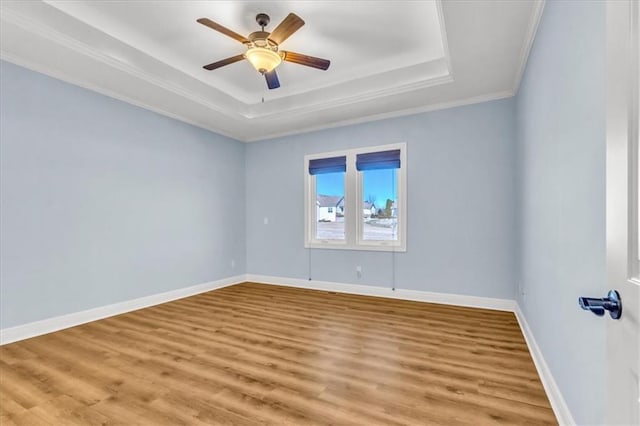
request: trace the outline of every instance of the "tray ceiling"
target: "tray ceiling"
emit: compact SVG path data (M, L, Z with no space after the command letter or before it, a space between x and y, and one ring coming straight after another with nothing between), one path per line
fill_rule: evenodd
M472 1L357 1L246 2L198 1L4 1L0 3L0 57L9 61L243 141L250 141L286 134L510 96L516 91L543 5L539 0L514 2ZM271 15L271 23L265 30L272 30L291 11L304 19L307 24L283 43L281 48L332 60L327 72L285 62L277 69L282 87L268 91L264 80L246 60L209 72L201 66L246 51L245 46L195 22L199 17L208 17L243 35L259 30L254 16L261 11Z

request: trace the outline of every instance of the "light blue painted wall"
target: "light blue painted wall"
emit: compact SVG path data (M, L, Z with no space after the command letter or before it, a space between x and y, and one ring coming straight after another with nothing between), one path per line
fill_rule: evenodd
M604 3L548 1L517 98L244 144L0 61L0 324L3 328L243 273L302 278L342 282L389 287L394 279L398 288L505 298L517 297L548 363L578 424L602 423L604 408L604 322L577 309L576 298L582 294L603 295L605 278L604 193ZM303 249L303 158L305 154L397 142L408 143L409 236L407 253ZM355 265L364 267L361 279L356 276Z
M603 2L591 1L573 2L547 1L517 99L519 196L520 266L518 283L523 293L518 298L537 341L578 425L604 423L605 321L579 309L576 300L581 295L602 297L605 293L605 116L604 104L605 8Z
M1 61L0 69L0 327L4 328L244 273L245 247L244 144ZM231 269L231 258L236 260L236 269Z
M332 151L346 148L406 142L408 154L408 252L395 254L395 281L398 288L514 299L515 255L515 104L513 99L498 101L292 136L249 144L246 151L247 215L247 265L248 273L308 279L309 251L304 248L303 180L303 158L305 154ZM311 277L317 280L385 286L391 286L394 267L391 253L316 249L311 251ZM362 277L358 280L355 269L358 264L363 268ZM263 217L268 217L270 223L264 226Z

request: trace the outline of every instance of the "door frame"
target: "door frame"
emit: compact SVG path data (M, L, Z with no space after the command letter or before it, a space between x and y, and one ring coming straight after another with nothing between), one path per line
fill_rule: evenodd
M610 288L623 290L623 313L620 321L607 321L607 354L605 367L607 375L606 384L607 396L605 413L608 423L619 423L629 416L629 389L635 390L640 397L637 375L640 370L640 338L625 340L624 336L637 336L640 317L640 269L638 241L639 236L638 213L638 128L640 120L638 116L638 87L640 81L638 64L640 60L639 41L640 7L637 0L606 1L606 225L606 249L607 279L605 291ZM636 373L636 383L627 388L632 381L627 372ZM638 365L634 364L633 359L638 359Z

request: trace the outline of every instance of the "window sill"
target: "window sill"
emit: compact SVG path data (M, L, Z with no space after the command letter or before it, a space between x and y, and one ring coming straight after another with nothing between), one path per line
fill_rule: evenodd
M341 250L370 251L400 252L407 252L406 247L396 244L385 244L381 243L373 244L348 245L344 243L332 242L319 242L316 241L312 242L306 242L304 246L305 248L316 249Z

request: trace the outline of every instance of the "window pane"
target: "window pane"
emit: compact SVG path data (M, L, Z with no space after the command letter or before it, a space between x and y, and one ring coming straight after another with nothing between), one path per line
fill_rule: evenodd
M337 173L325 173L316 175L316 239L321 240L345 240L344 210L344 190L345 172L339 172Z
M397 190L397 174L399 169L381 169L377 170L366 170L362 171L363 186L363 194L364 199L362 216L363 224L363 240L392 241L398 241L397 228L398 209Z

